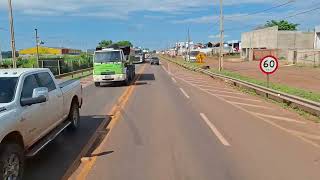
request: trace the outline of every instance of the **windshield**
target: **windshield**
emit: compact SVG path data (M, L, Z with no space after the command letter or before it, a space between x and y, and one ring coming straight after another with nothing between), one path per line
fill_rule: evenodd
M199 51L191 51L190 54L190 56L197 56L199 53Z
M18 78L10 77L6 78L2 77L0 79L0 103L7 103L11 102L14 98L15 93L16 89L16 86Z
M110 51L108 52L101 52L95 53L95 63L100 63L117 62L121 62L121 55L120 51Z
M135 54L138 55L138 54L142 54L142 50L135 50Z

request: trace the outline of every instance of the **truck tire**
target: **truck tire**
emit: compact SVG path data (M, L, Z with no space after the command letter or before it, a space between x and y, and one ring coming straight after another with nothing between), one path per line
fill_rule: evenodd
M14 179L21 180L23 175L24 167L24 152L23 148L19 145L14 143L4 143L6 144L1 144L0 161L0 179L6 180L9 179Z
M123 81L123 85L125 86L129 86L130 84L130 82L127 76L126 80Z
M75 130L79 128L80 124L80 120L79 105L76 101L73 101L72 105L71 106L68 118L68 121L72 122L71 123L68 127L69 130Z
M94 83L96 87L100 87L100 82L96 82Z

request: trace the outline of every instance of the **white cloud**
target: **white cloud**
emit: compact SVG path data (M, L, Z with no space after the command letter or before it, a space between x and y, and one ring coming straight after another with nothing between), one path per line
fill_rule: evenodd
M199 10L199 8L202 8L210 6L218 6L218 0L213 1L211 0L139 0L141 1L133 0L53 0L14 0L13 3L14 9L25 14L32 15L67 15L78 16L101 17L125 19L130 15L130 13L142 11L160 12L169 14L173 14L191 12ZM255 3L261 3L274 2L274 0L225 0L224 4L227 6L238 4ZM0 3L0 8L7 8L7 1L1 0ZM201 20L204 22L207 20L205 18Z

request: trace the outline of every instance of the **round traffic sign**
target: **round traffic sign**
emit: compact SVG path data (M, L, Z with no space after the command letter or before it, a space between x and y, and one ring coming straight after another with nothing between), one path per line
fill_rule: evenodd
M263 73L268 74L272 74L278 69L279 63L277 58L273 56L267 56L263 58L260 61L260 69Z

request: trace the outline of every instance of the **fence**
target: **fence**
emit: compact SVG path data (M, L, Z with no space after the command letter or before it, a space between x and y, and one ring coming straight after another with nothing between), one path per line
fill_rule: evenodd
M307 65L320 66L320 50L290 50L288 54L288 61L292 63L293 64L303 64Z
M74 60L76 59L70 60L65 60L62 58L48 58L46 59L40 59L39 62L39 66L43 68L49 68L52 72L54 75L58 75L80 70L83 69L91 68L93 64L91 58L89 58L86 60L85 61L81 60Z

